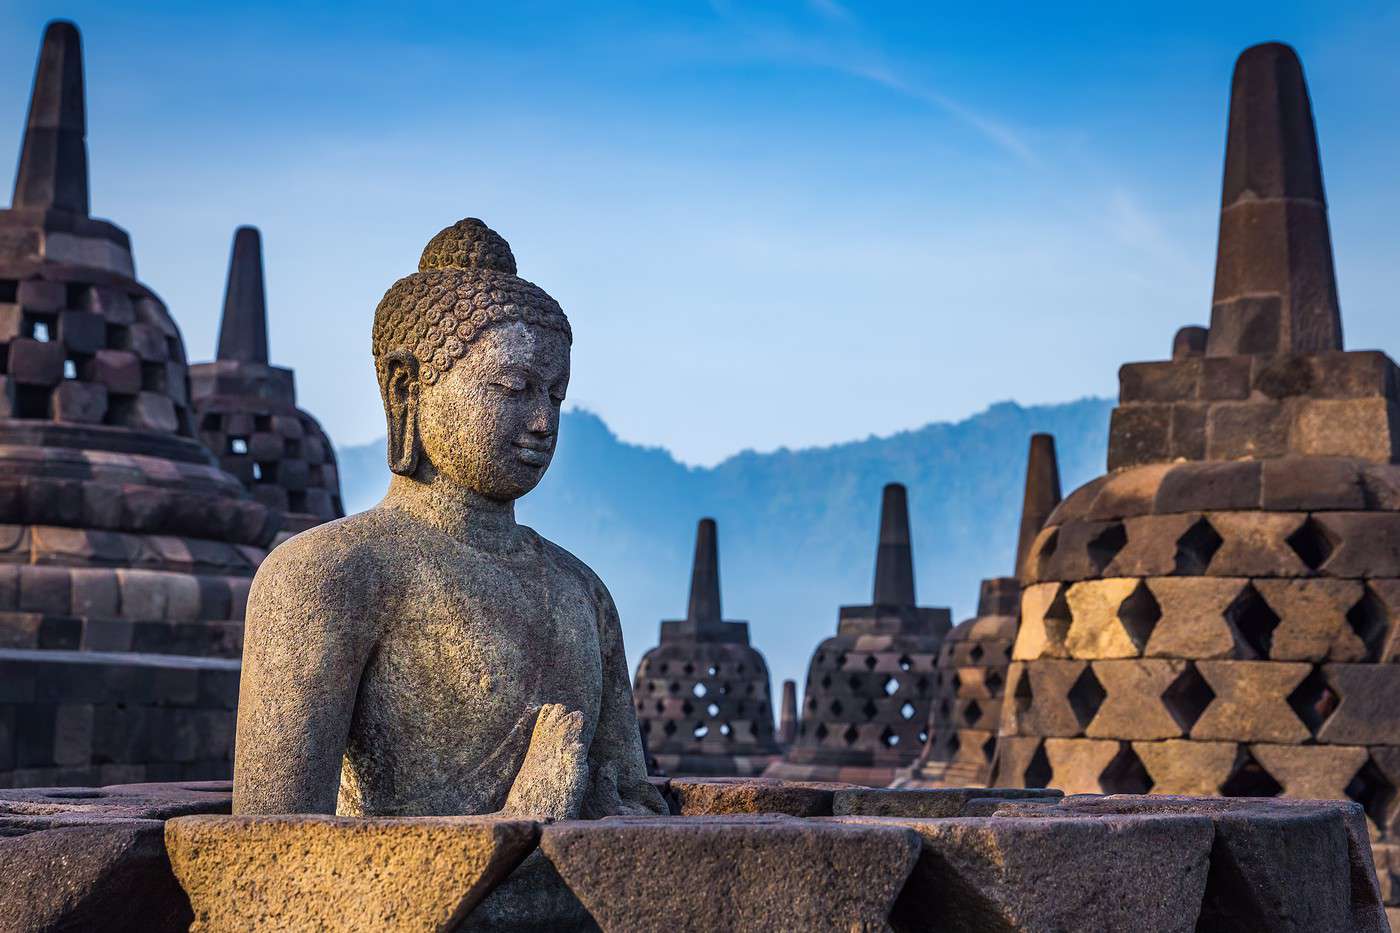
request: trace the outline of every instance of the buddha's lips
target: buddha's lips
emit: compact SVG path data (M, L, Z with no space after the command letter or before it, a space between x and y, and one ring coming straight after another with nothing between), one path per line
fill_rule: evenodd
M543 466L547 464L552 454L552 443L535 444L515 442L513 446L515 447L517 459L528 465L537 466Z

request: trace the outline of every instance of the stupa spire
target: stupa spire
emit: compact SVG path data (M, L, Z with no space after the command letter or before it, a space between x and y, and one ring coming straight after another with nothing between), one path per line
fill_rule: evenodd
M267 320L260 235L256 227L244 226L236 230L233 243L218 342L217 359L266 364L268 360Z
M1206 353L1210 356L1319 352L1342 349L1342 332L1318 146L1311 105L1301 64L1293 49L1277 42L1247 48L1237 60L1232 84L1213 305Z
M912 606L916 605L912 559L911 542L906 489L902 484L892 483L883 488L880 528L877 552L873 603L884 606Z
M1051 513L1061 500L1060 482L1054 437L1050 434L1036 433L1030 439L1025 486L1014 572L1019 578L1034 541Z
M13 207L17 209L59 210L85 215L89 214L89 200L85 124L84 81L80 34L72 22L58 20L50 23L46 28L36 70L13 196Z
M689 621L701 624L713 624L722 620L721 608L717 548L717 525L713 518L704 518L698 523L687 617Z

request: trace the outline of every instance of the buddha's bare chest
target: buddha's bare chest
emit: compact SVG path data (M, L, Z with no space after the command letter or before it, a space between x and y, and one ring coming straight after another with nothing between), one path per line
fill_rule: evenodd
M427 575L388 625L362 677L360 696L363 713L383 727L411 732L453 722L472 723L472 735L483 737L507 733L526 712L544 703L560 703L583 712L590 722L595 721L602 691L602 664L596 607L589 593L575 578L539 567L476 567L462 572L446 571Z

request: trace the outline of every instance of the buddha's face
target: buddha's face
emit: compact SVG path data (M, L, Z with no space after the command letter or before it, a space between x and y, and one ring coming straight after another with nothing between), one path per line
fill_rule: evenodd
M467 353L433 384L420 387L417 415L417 431L423 455L443 478L495 500L514 500L537 486L553 457L562 406L571 372L569 339L557 331L512 321L489 328L468 347Z

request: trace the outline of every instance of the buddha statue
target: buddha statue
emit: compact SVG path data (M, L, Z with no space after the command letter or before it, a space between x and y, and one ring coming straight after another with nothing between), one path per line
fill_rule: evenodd
M570 370L571 328L560 306L544 290L520 278L508 243L478 220L466 219L442 231L424 248L418 272L396 281L377 307L373 328L373 355L388 424L389 488L384 500L367 511L307 530L274 549L258 571L249 597L235 755L234 813L333 813L369 816L506 814L540 820L665 812L665 804L647 779L617 611L607 589L582 561L515 520L514 501L538 485L552 459Z

